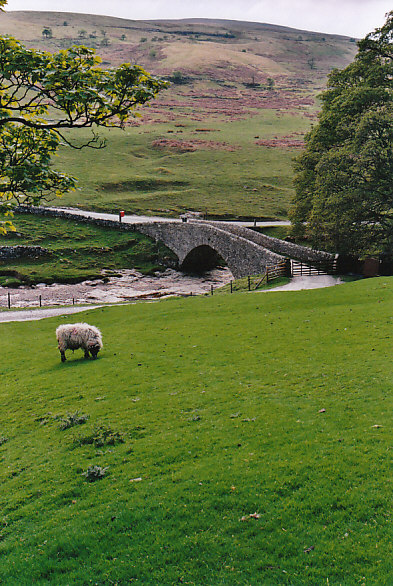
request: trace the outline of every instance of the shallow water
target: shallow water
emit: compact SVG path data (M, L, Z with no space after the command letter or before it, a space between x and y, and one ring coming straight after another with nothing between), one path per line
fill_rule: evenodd
M140 299L156 299L175 295L180 296L203 294L210 291L212 286L216 288L226 284L234 277L228 268L217 268L200 275L190 275L172 269L150 276L145 276L134 270L128 270L118 271L121 277L110 277L106 284L103 280L87 281L77 284L55 284L51 285L39 284L34 287L20 287L15 289L0 287L0 307L8 307L8 294L10 294L11 306L15 308L37 306L39 305L39 297L41 296L43 306L68 305L82 303L114 303Z

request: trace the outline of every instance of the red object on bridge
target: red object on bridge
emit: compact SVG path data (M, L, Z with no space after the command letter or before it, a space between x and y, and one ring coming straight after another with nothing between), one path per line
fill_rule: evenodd
M119 216L122 217L126 216L125 215L125 213L123 210L119 212Z

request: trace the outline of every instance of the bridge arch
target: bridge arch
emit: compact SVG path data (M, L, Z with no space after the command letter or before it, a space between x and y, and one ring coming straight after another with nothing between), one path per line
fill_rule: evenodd
M235 278L241 277L252 274L262 274L265 270L267 265L273 265L283 260L282 256L278 255L243 237L211 224L197 222L177 223L169 223L157 222L133 226L139 231L163 243L176 254L179 260L179 266L184 270L189 264L196 266L198 262L200 268L209 266L214 262L216 267L218 257L230 270Z
M227 266L227 262L222 257L216 250L207 244L201 244L190 250L181 263L180 268L186 272L193 272L198 273L213 269L218 266Z

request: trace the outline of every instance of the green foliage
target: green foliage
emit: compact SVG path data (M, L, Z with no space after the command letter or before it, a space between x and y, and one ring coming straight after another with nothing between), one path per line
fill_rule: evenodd
M176 70L172 74L169 78L169 79L172 83L176 85L180 85L188 83L190 78L186 76L180 71Z
M49 27L44 27L44 29L42 31L42 36L47 39L51 39L53 37L53 33L51 28Z
M322 95L322 110L319 116L319 122L306 137L306 150L296 160L296 195L293 203L292 216L297 234L305 231L310 234L315 245L324 246L341 253L357 254L378 253L393 254L393 189L392 185L393 167L393 11L388 16L385 25L358 43L359 51L353 63L343 70L335 70L329 75L328 88Z
M75 426L85 424L89 417L89 415L85 414L80 414L78 410L73 413L67 413L65 417L60 420L59 429L63 431Z
M275 84L275 82L273 78L268 77L267 80L267 85L268 89L272 90L274 88Z
M128 584L267 585L327 585L389 584L393 582L391 492L393 431L391 421L392 408L391 349L393 278L367 279L324 290L264 294L253 292L229 296L197 297L98 309L77 315L30 322L0 324L1 434L10 439L0 447L0 557L0 580L4 585ZM75 355L65 365L59 362L54 336L55 326L70 320L92 322L104 332L105 346L100 359L92 363ZM112 446L75 445L76 433L90 434L90 424L62 432L55 423L40 426L36 416L69 412L90 413L91 424L124 431L126 441ZM90 483L82 473L95 466L110 467L104 479ZM25 351L29 339L38 351Z
M96 465L92 466L89 466L86 472L82 473L83 476L85 476L87 481L90 482L94 482L101 479L106 475L108 468L109 467L103 467Z
M92 431L92 432L84 436L79 436L75 441L76 445L93 445L97 448L105 446L113 446L120 443L124 443L124 434L120 432L113 430L110 426L106 425L96 425Z
M136 107L154 98L159 90L166 86L166 82L154 78L139 66L126 64L112 70L104 70L99 67L100 60L90 48L75 46L54 54L25 48L16 40L10 37L0 37L0 202L16 201L28 204L37 203L51 195L61 195L74 187L75 180L53 169L51 165L51 159L62 142L79 149L86 145L98 148L103 146L96 132L99 127L122 127ZM63 136L64 129L77 129L92 128L92 136L80 145L73 144Z

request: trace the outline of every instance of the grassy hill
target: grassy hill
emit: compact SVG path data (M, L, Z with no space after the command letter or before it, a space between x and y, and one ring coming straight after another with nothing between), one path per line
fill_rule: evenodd
M161 243L157 243L137 232L123 232L116 229L82 224L74 221L47 217L16 215L14 221L18 232L10 232L5 236L0 236L0 244L8 246L29 245L40 245L48 251L47 255L35 258L4 259L0 261L0 286L14 287L21 285L30 286L39 283L76 283L88 279L100 279L105 274L116 274L119 269L134 268L147 275L178 264L176 256Z
M132 582L147 584L389 584L392 580L391 453L392 441L391 347L393 279L380 277L325 290L268 294L255 293L195 298L102 309L72 319L91 322L102 328L105 346L98 361L84 361L79 350L61 365L54 337L55 327L65 319L0 325L1 376L0 467L0 581L4 584L124 584ZM109 467L102 479L89 483L83 473L91 466ZM84 424L64 429L64 422L78 411L80 416L90 416Z
M172 85L123 132L107 132L108 144L106 151L82 152L64 151L58 164L80 179L80 191L66 196L63 203L106 210L116 210L121 207L130 212L176 215L186 210L205 211L217 217L285 218L292 191L292 158L302 144L302 139L317 111L316 95L324 86L327 74L334 67L342 67L352 60L356 51L354 40L346 37L303 31L266 24L197 19L174 21L136 21L90 15L36 12L10 12L0 15L0 34L12 34L30 46L56 51L78 42L93 47L102 56L104 67L126 62L138 63L154 73L172 80ZM42 38L44 28L51 29L52 38Z

